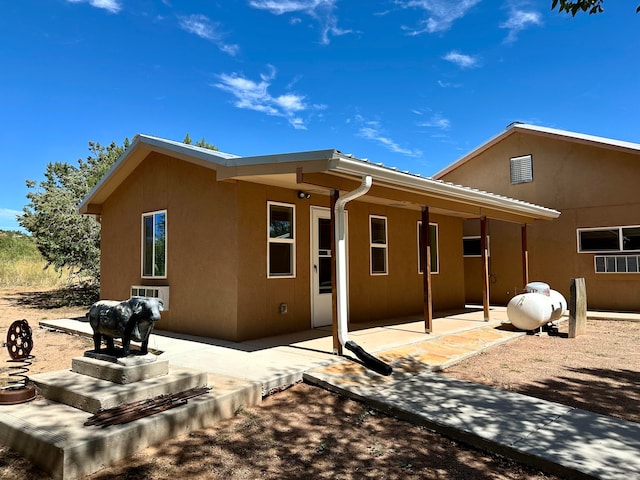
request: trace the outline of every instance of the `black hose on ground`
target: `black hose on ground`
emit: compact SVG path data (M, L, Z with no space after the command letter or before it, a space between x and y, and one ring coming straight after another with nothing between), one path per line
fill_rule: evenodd
M387 376L391 375L393 370L391 366L378 359L367 352L354 342L352 341L347 341L344 347L351 351L363 362L364 366L382 375Z

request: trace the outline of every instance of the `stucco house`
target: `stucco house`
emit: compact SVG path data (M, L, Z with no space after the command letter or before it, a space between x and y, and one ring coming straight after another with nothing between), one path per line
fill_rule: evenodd
M537 223L528 229L528 252L535 259L530 268L530 279L544 281L568 297L571 278L585 278L589 309L636 311L640 309L640 169L640 144L514 122L500 133L436 174L434 178L466 185L549 207L561 211L558 221ZM520 287L521 270L513 267L521 252L514 239L520 235L518 227L504 222L491 220L488 227L490 283L490 300L497 304L507 302ZM480 230L478 222L468 221L464 225L465 264L467 301L479 301L481 293L477 285L469 280L479 275L478 245Z
M337 305L343 297L351 324L423 313L426 331L430 332L433 310L457 309L465 306L463 242L463 220L480 217L520 225L555 219L560 213L548 208L404 172L330 150L247 157L242 157L140 134L78 207L82 214L95 215L101 224L101 298L118 299L139 295L162 297L166 308L157 327L166 330L238 341L335 324ZM347 281L336 286L337 266L343 265ZM337 204L350 198L342 214ZM482 289L484 279L476 279Z

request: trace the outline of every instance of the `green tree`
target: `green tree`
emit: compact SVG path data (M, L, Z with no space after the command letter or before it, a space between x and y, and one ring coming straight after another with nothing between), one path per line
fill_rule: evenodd
M52 162L47 165L43 180L39 182L27 179L28 197L29 203L23 208L23 213L18 219L21 226L30 232L47 263L47 267L52 266L57 272L64 267L69 268L72 280L94 283L99 282L100 226L92 216L80 215L77 211L78 205L129 145L130 140L126 139L121 147L113 142L105 147L97 143L89 142L90 155L84 160L79 158L77 165L61 162Z
M27 196L28 202L18 220L22 227L32 235L39 250L47 263L47 267L51 266L57 271L65 267L70 269L72 279L95 284L99 283L100 233L100 226L93 216L81 215L76 211L80 203L131 143L126 138L121 147L114 142L106 147L94 142L89 142L90 155L85 160L79 159L76 166L65 162L52 162L47 165L43 180L39 182L27 180L28 191ZM202 138L195 146L216 150L216 146ZM191 139L188 133L183 143L191 144Z
M580 12L587 12L590 14L602 13L604 10L603 6L604 0L579 0L575 1L561 0L552 0L552 10L559 5L559 12L563 12L569 13L573 16ZM636 13L640 12L640 5L636 9Z
M209 149L211 150L218 151L218 148L213 144L207 142L204 137L200 140L195 142L194 146L196 146ZM187 133L183 141L183 143L190 145L192 144L192 140L189 134L190 133Z

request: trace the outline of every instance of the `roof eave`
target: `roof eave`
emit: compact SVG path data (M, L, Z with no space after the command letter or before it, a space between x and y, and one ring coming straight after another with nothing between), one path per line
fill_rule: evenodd
M433 179L442 179L445 175L458 168L466 162L479 155L512 134L518 132L528 133L534 135L557 138L572 142L639 155L640 153L640 144L573 132L528 124L522 123L514 122L501 132L451 164L433 175Z
M529 217L538 220L551 220L559 217L559 211L486 192L425 177L411 175L406 173L385 168L377 165L349 159L341 159L335 163L333 170L340 173L363 176L370 175L376 180L445 198L454 198L464 202L479 204L499 210Z
M156 152L173 156L207 168L215 168L223 167L237 157L233 155L168 140L161 139L146 135L138 134L134 138L132 143L82 201L77 209L80 214L98 214L102 203L115 188L109 188L113 183L114 178L128 176L144 159L150 152Z

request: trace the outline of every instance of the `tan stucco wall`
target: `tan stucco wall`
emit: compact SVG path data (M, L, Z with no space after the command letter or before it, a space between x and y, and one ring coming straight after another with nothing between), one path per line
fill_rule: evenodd
M170 285L170 309L164 312L156 328L220 338L236 338L237 299L236 200L234 185L216 181L214 171L156 154L151 154L127 179L108 200L103 207L102 224L101 298L128 299L130 285ZM167 280L141 279L141 213L167 209Z
M329 207L329 196L314 194L311 199L297 199L297 191L246 182L218 182L214 171L159 154L150 154L103 204L102 225L101 298L124 299L129 297L131 285L168 285L170 289L170 308L164 312L156 328L237 341L307 329L311 327L310 276L310 209L312 205ZM418 273L417 223L421 212L354 201L348 204L349 218L348 229L350 321L356 323L421 313L423 309L422 275ZM462 220L433 214L430 221L439 225L439 245L440 273L432 275L432 297L435 311L464 306L464 273L462 257ZM296 205L296 278L267 278L267 201L287 203ZM167 209L167 279L141 279L141 214L145 213ZM389 275L371 276L369 272L369 214L388 216ZM287 303L287 313L281 314L279 308L282 303Z
M444 180L470 186L560 210L561 218L548 222L541 222L528 227L530 281L542 280L568 297L571 278L583 277L586 281L589 309L640 310L640 274L594 274L594 254L577 253L576 228L630 225L640 225L640 198L637 194L637 185L640 173L640 158L636 155L534 135L516 133L444 176ZM521 288L520 247L520 226L490 222L491 248L492 300L497 303L505 303L511 297L514 286ZM513 157L529 154L533 156L533 183L510 185L509 159ZM471 273L477 268L480 259L464 259ZM477 296L477 287L470 287L468 277L466 284L469 298Z
M328 196L314 195L312 200L297 199L297 191L244 182L237 182L240 214L238 220L239 242L239 283L238 287L239 297L238 313L239 325L238 337L245 339L303 330L311 328L310 293L310 205L328 206ZM267 278L267 201L295 204L296 278ZM280 313L281 303L287 304L287 313Z
M358 201L348 204L349 221L350 320L355 323L422 313L423 309L423 285L422 275L418 273L417 223L420 219L420 212L381 206ZM440 273L432 275L432 294L434 310L444 310L464 306L462 249L461 240L463 222L455 218L432 215L429 222L439 224ZM370 275L369 230L369 215L381 215L387 217L389 275Z

